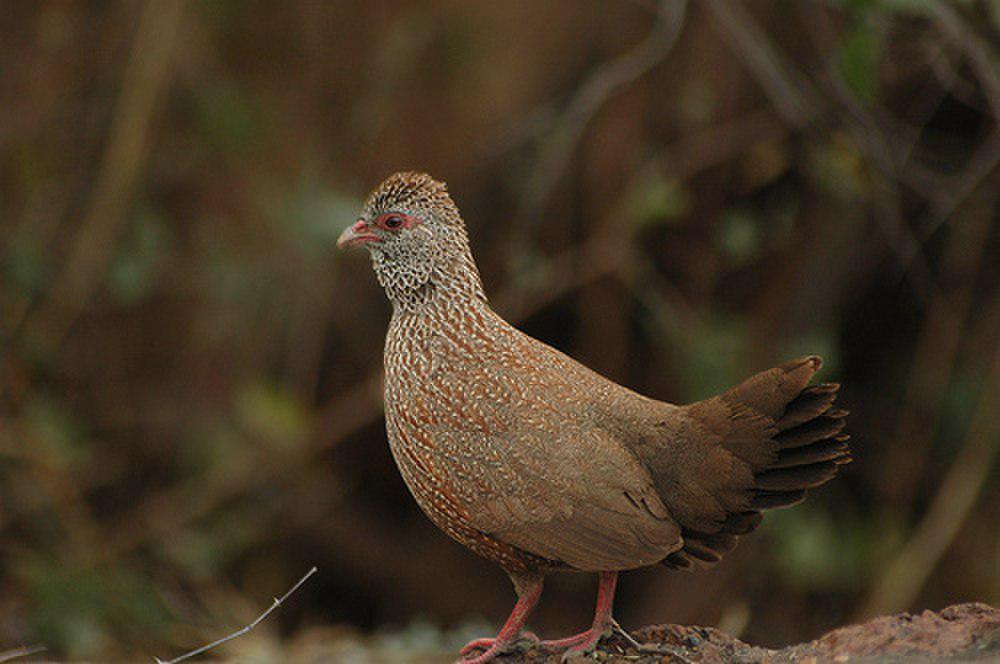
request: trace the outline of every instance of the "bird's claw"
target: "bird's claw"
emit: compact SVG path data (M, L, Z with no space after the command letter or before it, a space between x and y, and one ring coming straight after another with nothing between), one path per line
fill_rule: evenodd
M463 658L467 655L476 650L486 650L493 646L495 639L491 638L480 638L469 642L460 650L460 654Z
M572 657L588 655L594 651L601 640L611 634L610 626L604 630L592 629L573 636L555 640L542 641L539 645L545 650L554 651L564 650L560 662L568 662Z
M496 638L482 638L471 641L464 646L460 652L461 657L456 664L470 664L481 661L489 661L492 657L518 650L527 649L541 643L540 638L531 631L522 631L517 637L505 643L498 643ZM466 659L470 654L481 649L483 653L471 659ZM484 659L488 653L489 659Z

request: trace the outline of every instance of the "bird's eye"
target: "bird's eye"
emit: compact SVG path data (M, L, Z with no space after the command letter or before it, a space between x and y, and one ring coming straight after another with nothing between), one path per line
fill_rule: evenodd
M393 229L400 228L403 224L403 219L399 216L393 215L388 217L384 220L384 224L386 228Z

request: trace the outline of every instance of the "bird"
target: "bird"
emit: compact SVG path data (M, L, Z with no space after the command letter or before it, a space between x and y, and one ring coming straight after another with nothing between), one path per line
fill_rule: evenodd
M834 405L840 385L810 382L823 363L817 355L800 358L759 373L714 397L681 406L647 397L607 379L563 353L512 326L491 308L470 246L467 228L445 184L422 172L398 172L385 179L368 197L357 220L339 235L338 248L364 247L392 309L384 346L384 406L387 440L402 478L423 512L447 535L501 567L511 579L518 600L496 637L473 640L460 651L462 664L482 664L529 644L563 653L564 658L589 655L617 624L611 611L619 572L660 564L670 569L691 570L712 565L761 523L763 510L796 505L809 490L827 482L852 458L844 425L847 411ZM597 573L600 586L592 626L575 636L540 642L524 625L540 598L545 576L562 571Z

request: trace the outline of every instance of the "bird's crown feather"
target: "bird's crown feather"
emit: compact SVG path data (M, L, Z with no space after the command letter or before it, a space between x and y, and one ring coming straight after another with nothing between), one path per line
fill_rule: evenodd
M445 183L436 180L426 173L412 171L396 172L387 178L376 188L369 195L364 208L365 216L372 218L385 212L396 211L405 211L412 214L427 215L446 223L462 223L457 208L448 191Z

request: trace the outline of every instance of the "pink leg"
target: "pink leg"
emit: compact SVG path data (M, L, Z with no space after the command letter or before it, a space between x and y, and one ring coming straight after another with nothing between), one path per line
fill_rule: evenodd
M564 657L573 654L586 654L593 650L600 639L608 634L612 623L612 610L617 578L617 572L601 572L599 588L594 620L592 626L589 630L573 636L556 640L542 641L542 647L555 650L568 649Z
M507 620L496 637L492 639L476 639L465 646L461 652L463 659L458 660L462 664L484 664L509 651L516 642L523 638L533 639L535 637L529 633L521 633L528 616L537 604L540 598L543 586L543 577L524 577L511 575L519 598ZM463 658L472 651L481 648L487 649L482 654L470 659Z

